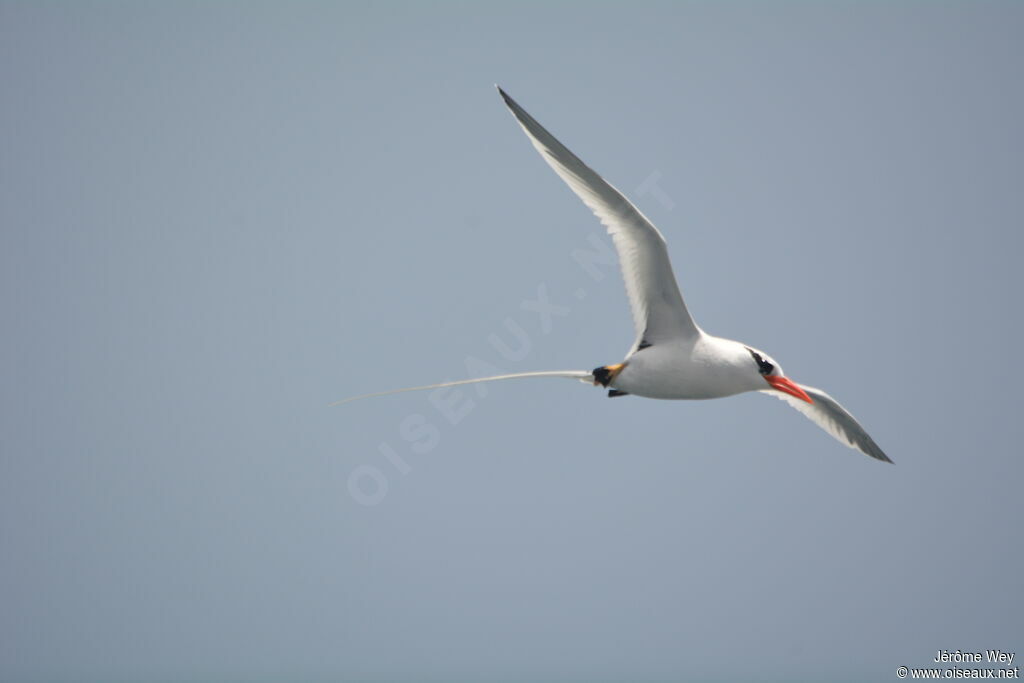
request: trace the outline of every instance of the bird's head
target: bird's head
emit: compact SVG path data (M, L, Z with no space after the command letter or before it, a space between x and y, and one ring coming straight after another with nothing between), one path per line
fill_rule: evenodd
M799 385L785 376L780 365L765 353L750 347L745 347L751 358L751 371L756 370L762 378L771 388L793 396L809 403L814 402Z

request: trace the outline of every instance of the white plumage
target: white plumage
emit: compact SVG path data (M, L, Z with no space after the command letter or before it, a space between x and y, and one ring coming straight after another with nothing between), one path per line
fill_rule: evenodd
M551 371L519 373L456 381L357 396L337 403L386 394L490 381L534 377L562 377L610 387L609 396L633 395L662 399L706 399L723 397L749 391L763 391L786 401L842 443L881 461L891 462L853 416L824 391L792 382L767 354L742 343L706 334L692 319L678 287L661 233L627 198L574 155L500 88L502 98L541 156L607 228L615 243L636 329L636 340L623 362L586 371Z

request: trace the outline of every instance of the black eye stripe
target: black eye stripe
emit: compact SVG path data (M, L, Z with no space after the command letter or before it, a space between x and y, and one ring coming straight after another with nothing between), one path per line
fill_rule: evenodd
M769 375L774 371L774 365L767 361L757 352L747 347L748 350L758 365L759 371L762 375Z

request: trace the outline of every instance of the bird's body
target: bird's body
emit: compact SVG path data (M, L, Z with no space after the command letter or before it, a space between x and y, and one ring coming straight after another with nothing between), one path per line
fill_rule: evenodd
M607 387L611 397L629 395L660 399L705 399L720 398L751 391L764 391L788 402L840 441L874 458L891 462L856 420L824 391L795 383L784 375L780 366L765 353L743 343L706 334L692 319L677 285L664 239L655 226L624 196L579 159L499 88L499 93L537 151L551 167L606 226L613 239L619 258L636 330L636 340L624 361L587 371L553 371L520 373L442 383L354 397L341 402L379 395L496 380L530 377L563 377Z
M707 399L720 398L763 388L764 382L760 376L750 376L749 369L751 356L744 346L737 342L701 333L695 340L674 340L650 346L634 352L623 361L623 367L609 384L611 388L638 396L660 399Z

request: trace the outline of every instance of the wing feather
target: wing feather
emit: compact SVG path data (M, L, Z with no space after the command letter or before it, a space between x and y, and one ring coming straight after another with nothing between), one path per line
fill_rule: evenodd
M502 90L498 89L506 104L542 157L607 228L618 254L637 334L634 350L642 343L654 344L673 339L694 339L701 332L690 316L676 282L663 237L654 225L622 194L585 164L553 136Z
M798 385L814 400L813 405L785 393L768 389L762 392L783 400L799 411L840 442L873 458L889 463L893 462L874 441L855 418L833 398L822 390L810 386Z

